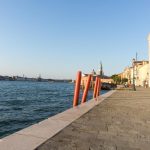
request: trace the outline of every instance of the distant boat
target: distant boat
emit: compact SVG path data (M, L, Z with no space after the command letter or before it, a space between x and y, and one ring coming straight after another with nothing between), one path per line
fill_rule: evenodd
M102 83L101 89L104 90L111 90L117 87L115 84L109 83L104 83L106 82Z
M39 77L37 79L38 82L41 82L42 80L41 75L39 75Z
M75 83L75 80L73 80L68 83Z

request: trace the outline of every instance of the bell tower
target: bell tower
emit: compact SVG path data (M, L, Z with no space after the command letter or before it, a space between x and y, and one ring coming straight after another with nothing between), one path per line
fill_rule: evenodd
M100 74L101 78L102 78L104 74L103 70L103 66L101 61L100 63Z

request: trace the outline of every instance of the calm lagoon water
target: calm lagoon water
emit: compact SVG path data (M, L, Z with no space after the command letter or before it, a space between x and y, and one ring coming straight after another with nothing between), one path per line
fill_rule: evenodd
M36 123L49 117L64 111L65 110L72 107L73 94L74 90L74 84L72 83L60 83L38 82L32 82L24 81L26 82L18 81L0 81L0 138L6 136L26 127ZM92 98L92 91L90 91L88 96L88 100ZM105 93L107 91L101 91L101 94Z

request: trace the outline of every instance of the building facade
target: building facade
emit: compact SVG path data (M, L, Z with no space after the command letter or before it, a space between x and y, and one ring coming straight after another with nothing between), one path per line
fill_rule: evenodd
M96 77L97 77L101 78L101 82L104 83L110 83L108 84L114 83L113 79L110 78L112 77L105 76L103 70L102 63L99 65L101 66L97 73L96 72L93 68L93 70L90 74L91 75L91 79L90 86L92 88L94 88L95 82L96 81ZM81 83L81 87L84 89L86 85L88 80L88 76L89 74L82 74Z
M127 78L128 80L128 85L134 84L133 83L134 81L136 87L137 86L145 86L147 82L148 84L149 80L149 61L148 61L142 60L144 61L134 61L132 65L132 67L126 67L122 73L118 75L122 78L120 79Z
M134 68L134 72L135 76L134 75L135 79L135 85L138 86L146 86L144 85L148 84L149 80L148 82L149 78L149 61L139 61L135 62Z
M122 78L120 79L127 78L128 80L128 84L133 84L133 83L137 86L143 86L148 85L150 88L150 33L148 36L148 51L149 59L148 61L142 60L143 61L138 61L134 59L133 63L132 61L132 66L130 67L126 67L122 73L118 75Z

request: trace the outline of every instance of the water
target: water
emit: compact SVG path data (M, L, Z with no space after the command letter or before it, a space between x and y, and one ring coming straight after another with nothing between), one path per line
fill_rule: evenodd
M36 123L49 117L64 111L65 110L72 107L72 103L74 88L74 84L72 83L60 83L38 82L34 82L8 81L0 81L0 138L13 133L19 130ZM88 100L92 98L92 91L90 91L88 96ZM106 92L107 91L101 91L102 94Z

